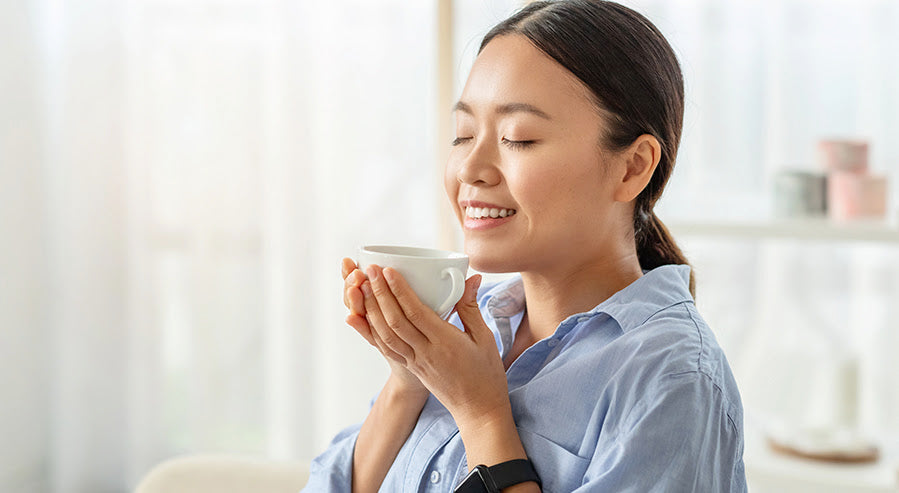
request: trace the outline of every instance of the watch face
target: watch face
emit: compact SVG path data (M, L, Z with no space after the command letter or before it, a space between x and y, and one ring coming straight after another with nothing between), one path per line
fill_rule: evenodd
M454 491L454 493L496 493L496 489L491 489L489 485L494 484L486 466L478 465L469 473L458 487Z
M532 463L527 459L514 459L489 467L482 465L478 465L471 471L454 491L454 493L500 493L500 489L521 483L532 481L541 484L539 477Z

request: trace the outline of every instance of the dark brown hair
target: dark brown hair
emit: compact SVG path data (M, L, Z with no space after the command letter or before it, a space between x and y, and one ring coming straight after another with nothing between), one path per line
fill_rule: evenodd
M641 267L648 270L663 265L688 263L670 233L653 211L672 172L681 136L684 108L684 84L679 64L673 50L658 29L641 14L614 2L597 0L534 1L487 32L480 46L480 52L494 37L510 34L524 35L538 48L571 72L591 90L597 106L607 114L608 131L602 144L610 150L624 150L641 135L648 134L658 139L662 150L660 162L646 187L636 198L634 213L635 242ZM690 292L695 295L695 278L691 272Z

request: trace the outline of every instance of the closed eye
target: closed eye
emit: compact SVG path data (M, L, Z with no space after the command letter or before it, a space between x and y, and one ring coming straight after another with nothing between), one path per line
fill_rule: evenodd
M471 137L456 137L451 143L452 146L457 146L467 141L471 140Z
M524 149L531 146L537 142L534 140L524 140L520 141L510 140L503 137L502 141L505 145L511 149L515 150Z

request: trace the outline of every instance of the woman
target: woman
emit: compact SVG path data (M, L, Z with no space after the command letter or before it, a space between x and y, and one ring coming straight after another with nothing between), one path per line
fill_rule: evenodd
M726 358L693 304L693 278L685 258L653 211L674 166L682 126L683 82L676 56L657 29L642 16L618 4L595 0L534 2L487 33L456 108L456 135L445 175L445 188L465 234L465 250L475 271L521 273L508 281L480 288L480 275L471 277L449 323L422 305L395 271L372 266L364 274L347 258L343 264L348 323L385 356L392 371L363 425L345 429L313 464L308 491L494 491L512 492L629 491L744 491L742 404Z

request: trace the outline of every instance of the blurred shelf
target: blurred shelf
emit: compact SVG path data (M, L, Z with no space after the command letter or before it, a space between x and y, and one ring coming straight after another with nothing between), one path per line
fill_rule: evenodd
M757 239L770 238L824 241L893 243L899 244L899 227L882 220L876 221L837 222L826 219L799 219L793 220L774 219L767 221L675 220L665 221L666 225L675 236L698 236Z

